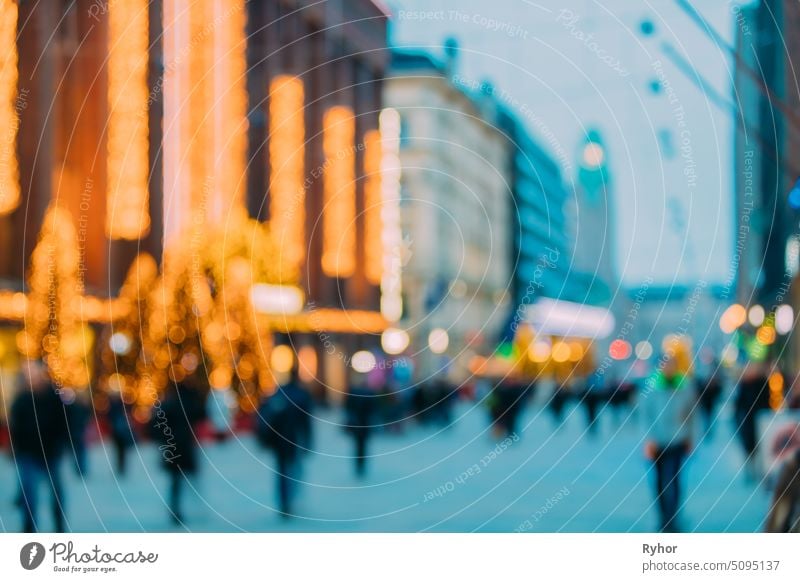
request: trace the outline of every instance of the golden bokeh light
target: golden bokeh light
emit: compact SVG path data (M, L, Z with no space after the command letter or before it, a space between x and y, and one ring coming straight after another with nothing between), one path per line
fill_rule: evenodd
M302 265L305 254L305 190L303 182L305 144L304 105L304 89L302 80L293 76L281 75L272 80L270 86L269 125L269 153L271 170L269 192L269 224L276 242L279 246L279 262L289 271L298 271ZM281 273L282 280L291 273Z
M356 230L355 219L356 213L355 152L354 148L355 130L355 120L350 108L343 106L335 106L325 112L323 120L323 148L325 157L324 176L323 243L322 268L327 276L344 278L352 276L355 270Z
M20 202L19 168L16 150L16 142L19 125L19 112L25 106L24 95L18 95L18 74L17 31L18 9L16 0L0 0L0 47L2 47L2 56L0 62L0 129L0 191L0 215L9 213L16 209Z
M364 154L364 172L365 176L364 197L364 234L365 272L367 280L374 285L380 285L383 273L383 249L382 192L381 169L382 153L380 132L376 130L371 130L366 132L364 140L365 149Z
M125 2L113 2L109 6L108 105L109 109L108 120L107 161L108 181L106 231L110 239L136 240L147 234L150 224L148 204L149 152L148 110L149 12L149 0L129 0Z

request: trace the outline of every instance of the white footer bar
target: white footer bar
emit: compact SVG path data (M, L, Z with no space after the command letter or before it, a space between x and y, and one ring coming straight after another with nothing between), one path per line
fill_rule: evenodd
M0 534L0 580L171 580L185 582L212 580L323 580L327 582L461 580L695 580L800 581L800 539L797 535L735 534L662 535L658 534L64 534Z

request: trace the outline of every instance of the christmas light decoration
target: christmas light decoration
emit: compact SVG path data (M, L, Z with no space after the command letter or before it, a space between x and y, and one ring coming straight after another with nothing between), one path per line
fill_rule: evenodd
M17 344L21 353L30 358L41 358L45 360L52 378L60 386L83 388L89 384L92 348L91 333L82 316L82 285L79 268L79 250L75 228L68 211L52 205L46 212L37 245L32 253L28 284L30 290L27 297L24 329L18 335Z
M331 308L315 308L314 310L295 315L259 315L259 322L278 333L306 333L310 332L380 334L387 328L387 321L379 312L349 309L345 311Z
M209 321L212 302L211 289L199 251L195 249L172 247L165 258L163 274L149 296L149 316L147 324L146 358L152 362L153 370L151 375L153 394L161 393L168 383L188 381L200 389L208 387L208 379L205 375L205 367L200 365L204 358L201 333Z
M371 130L365 133L364 170L365 178L364 195L364 214L365 234L364 238L365 256L365 272L367 280L374 285L380 285L383 272L383 224L381 214L383 206L382 195L381 168L382 156L380 132L376 130Z
M2 52L0 59L0 215L10 213L18 207L20 200L19 171L16 149L16 141L19 125L19 109L24 106L24 102L18 94L18 57L16 41L18 13L17 2L13 0L0 0L0 45Z
M187 136L190 126L186 93L192 85L187 60L192 58L190 45L189 18L190 9L186 9L179 0L164 0L162 15L164 72L163 77L163 149L164 241L167 245L184 230L191 217L190 179L191 169L186 160Z
M125 304L125 316L113 319L101 342L101 361L103 368L100 379L100 384L111 390L120 392L124 402L146 407L151 405L158 394L152 380L152 372L143 346L150 340L145 333L151 316L149 296L158 277L158 268L154 259L146 253L141 253L132 263L120 292L119 301Z
M402 314L402 237L399 202L400 196L400 178L401 168L399 155L400 117L396 110L389 108L381 112L379 120L382 147L381 172L382 202L382 231L383 266L381 282L381 314L390 322L397 322Z
M277 246L265 225L235 214L228 225L209 230L202 240L177 242L169 249L156 290L149 295L148 319L142 327L148 331L143 347L154 368L148 377L158 394L168 382L189 380L198 388L232 389L238 394L240 407L249 411L255 409L262 393L269 393L275 385L269 364L273 329L259 317L252 303L251 290L255 284L275 284L281 270L277 260Z
M109 105L107 155L108 187L106 222L106 231L110 239L137 240L148 233L150 222L148 203L148 176L149 172L148 141L148 109L149 11L149 0L129 0L125 2L112 2L109 7L108 101Z
M213 368L212 385L219 388L230 377L229 383L239 395L240 405L249 410L256 408L261 393L269 393L276 386L268 363L272 342L271 329L260 322L252 301L253 286L274 284L278 279L281 270L275 259L278 253L277 246L264 225L254 220L242 219L231 227L212 237L205 253L208 273L212 276L214 301L209 320L203 331L203 342Z
M356 232L355 218L356 214L355 193L355 152L354 148L355 122L351 109L344 106L335 106L325 112L323 120L323 148L325 156L324 181L323 238L322 268L327 276L344 278L352 276L355 269Z
M178 237L203 237L206 226L227 221L231 209L236 213L243 211L243 200L247 134L245 72L245 23L246 13L243 0L228 2L221 0L196 0L187 6L176 0L165 0L163 10L165 72L164 77L164 186L165 240L168 244Z
M303 183L305 130L304 121L304 93L303 82L297 77L281 75L271 81L269 101L269 149L271 176L269 190L270 228L279 246L279 257L286 270L281 276L294 276L302 266L305 253L305 191Z
M231 209L244 208L244 195L246 183L247 136L246 45L245 27L246 23L245 0L213 0L212 14L214 26L213 33L213 66L209 74L213 76L213 97L206 107L209 119L213 126L214 188L212 199L209 203L208 217L213 224L226 220Z

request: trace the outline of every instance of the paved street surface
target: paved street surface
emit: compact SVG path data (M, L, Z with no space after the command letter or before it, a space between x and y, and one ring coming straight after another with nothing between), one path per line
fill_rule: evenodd
M378 434L373 441L369 472L362 482L353 477L349 438L336 424L342 417L335 411L321 413L316 425L315 452L307 458L294 519L284 520L272 509L275 503L273 460L249 435L202 449L202 472L193 482L194 491L186 496L186 529L193 531L441 531L628 532L652 531L658 526L650 492L651 475L641 453L639 422L633 419L619 427L606 411L600 436L593 440L585 435L583 410L573 411L559 430L555 430L551 417L534 404L526 411L519 428L519 441L491 457L497 442L488 434L485 409L463 405L457 408L454 425L447 429L413 426L402 435ZM149 443L132 452L129 475L118 481L111 470L112 448L101 446L92 448L90 476L83 482L68 467L68 520L73 531L182 531L170 523L165 505L166 478L158 463L158 451ZM728 420L721 421L715 438L701 444L690 459L686 476L688 493L682 521L683 530L705 532L750 532L759 530L768 505L768 494L746 483L741 471L738 444L731 440ZM18 531L21 522L13 502L15 491L13 466L5 455L0 460L0 531Z

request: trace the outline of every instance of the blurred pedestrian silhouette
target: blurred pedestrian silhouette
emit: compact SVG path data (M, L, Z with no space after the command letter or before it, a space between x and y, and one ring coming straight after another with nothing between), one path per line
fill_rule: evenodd
M171 520L180 525L184 520L181 501L184 481L197 472L197 455L198 443L194 428L196 424L204 415L197 392L185 383L180 382L169 386L167 395L161 405L154 407L153 426L156 439L161 442L159 449L161 453L163 465L169 476L169 496L168 500Z
M552 388L547 404L557 429L564 425L564 411L570 395L570 380L561 376L557 376L547 381Z
M62 394L62 401L65 401L67 414L67 422L69 430L69 439L68 443L71 448L76 473L84 479L88 473L88 437L87 433L92 412L89 392L83 390L76 393L73 389L67 389ZM65 393L69 398L64 398Z
M39 531L40 527L37 521L38 497L43 482L51 495L55 532L63 532L65 528L65 513L63 487L60 471L61 460L69 438L67 412L43 363L39 361L26 361L22 366L20 389L11 406L9 424L12 453L16 465L20 491L19 505L22 511L23 531L27 533Z
M692 447L693 431L693 413L696 401L690 383L687 370L681 370L675 356L669 353L661 357L661 365L646 383L649 393L643 395L643 400L647 432L645 448L645 455L653 462L656 475L655 490L660 516L660 528L662 532L679 532L678 515L682 500L681 471L686 458Z
M301 385L296 361L286 382L281 385L274 394L266 398L259 406L256 437L263 446L272 450L276 460L276 486L279 510L284 518L292 515L293 503L302 468L301 464L303 453L310 450L312 438L312 401L309 393Z
M700 359L700 363L703 369L698 375L696 386L698 394L699 408L703 419L704 433L710 436L713 434L714 422L714 417L716 410L718 401L722 393L722 383L721 372L719 362L714 356L710 349L705 348L702 353Z
M778 477L770 510L766 522L765 531L773 533L800 533L800 448L796 448L787 458Z
M127 451L133 445L135 440L128 414L128 408L122 399L120 394L115 394L110 397L108 416L108 420L110 428L110 436L115 450L116 466L116 473L118 477L124 477L126 473L127 463Z
M632 417L635 409L636 379L628 377L622 380L613 377L609 382L609 388L606 392L609 405L616 425L621 426Z
M345 406L346 416L346 429L354 440L354 458L356 475L363 476L366 472L366 467L368 451L368 443L372 430L375 394L366 386L366 379L364 375L353 370L351 374L351 383Z
M599 430L598 409L601 406L606 407L608 392L606 388L605 374L598 369L586 379L583 397L583 402L586 413L587 433L591 436L596 436Z
M758 442L756 420L759 412L769 408L769 390L766 364L758 362L749 362L742 371L735 398L735 414L736 430L742 445L745 456L745 473L749 480L756 480L758 475L756 467L756 453Z
M493 437L504 438L516 434L519 415L523 409L533 386L516 374L509 374L506 378L497 380L497 384L493 389L491 395L487 398L492 424Z
M432 381L430 387L431 401L431 414L433 421L442 426L449 426L452 421L452 412L456 397L457 392L451 385L444 372L440 371Z

